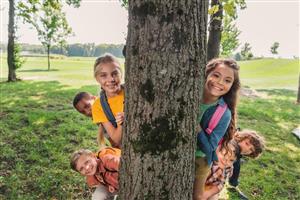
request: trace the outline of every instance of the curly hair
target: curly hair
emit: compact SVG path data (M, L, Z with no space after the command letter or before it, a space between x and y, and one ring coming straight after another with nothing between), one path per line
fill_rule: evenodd
M241 130L243 131L239 131L235 134L234 139L235 140L239 143L245 140L245 139L249 139L249 142L253 145L254 149L255 150L248 155L244 155L252 158L256 158L259 157L259 156L265 148L265 142L263 137L259 135L256 131L252 130Z

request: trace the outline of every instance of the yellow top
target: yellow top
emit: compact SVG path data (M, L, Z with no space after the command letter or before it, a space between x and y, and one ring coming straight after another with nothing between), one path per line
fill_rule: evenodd
M107 99L108 101L108 103L114 116L116 116L116 114L120 112L124 112L124 89L122 89L120 93L118 95ZM109 121L106 116L104 112L100 103L100 98L98 97L92 106L92 113L93 123L109 122L107 121Z

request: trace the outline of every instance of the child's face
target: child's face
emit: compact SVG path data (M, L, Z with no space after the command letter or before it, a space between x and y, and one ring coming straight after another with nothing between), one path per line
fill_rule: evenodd
M208 74L207 79L205 85L205 89L207 93L207 94L211 94L211 95L216 97L220 97L227 93L230 89L234 81L234 73L233 69L223 64L219 64L215 69Z
M255 151L253 144L252 146L251 142L249 138L247 138L245 139L240 142L239 141L240 150L242 155L248 155Z
M76 104L76 107L77 111L84 115L88 117L92 117L92 106L94 102L95 99L94 98L90 96L87 96L83 98Z
M97 164L96 157L92 156L93 155L89 155L83 154L85 155L81 155L77 161L77 163L76 168L79 173L85 176L95 175L94 174L96 173L97 169Z
M231 166L236 159L234 152L230 153L229 151L227 154L225 149L220 150L220 147L218 147L216 152L218 159L218 163L219 167L223 168Z
M97 82L101 85L102 88L106 93L109 96L117 94L120 91L121 87L121 77L122 79L121 71L120 71L118 63L114 62L110 62L112 63L107 63L101 64L100 71L96 77Z

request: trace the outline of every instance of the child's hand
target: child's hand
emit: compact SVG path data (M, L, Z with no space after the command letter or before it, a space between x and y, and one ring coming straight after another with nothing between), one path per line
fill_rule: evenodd
M124 112L119 112L121 113L117 113L115 117L116 121L117 124L120 125L123 123L124 119Z

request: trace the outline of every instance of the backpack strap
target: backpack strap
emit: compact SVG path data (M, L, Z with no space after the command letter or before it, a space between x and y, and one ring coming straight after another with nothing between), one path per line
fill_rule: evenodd
M227 108L227 104L226 103L223 105L218 105L217 108L209 122L208 126L209 127L205 130L208 135L210 135L215 128L219 122L221 118L225 112Z
M105 114L107 118L114 127L117 128L117 125L116 120L112 112L108 102L107 99L106 95L104 91L105 90L101 90L100 95L100 103Z

